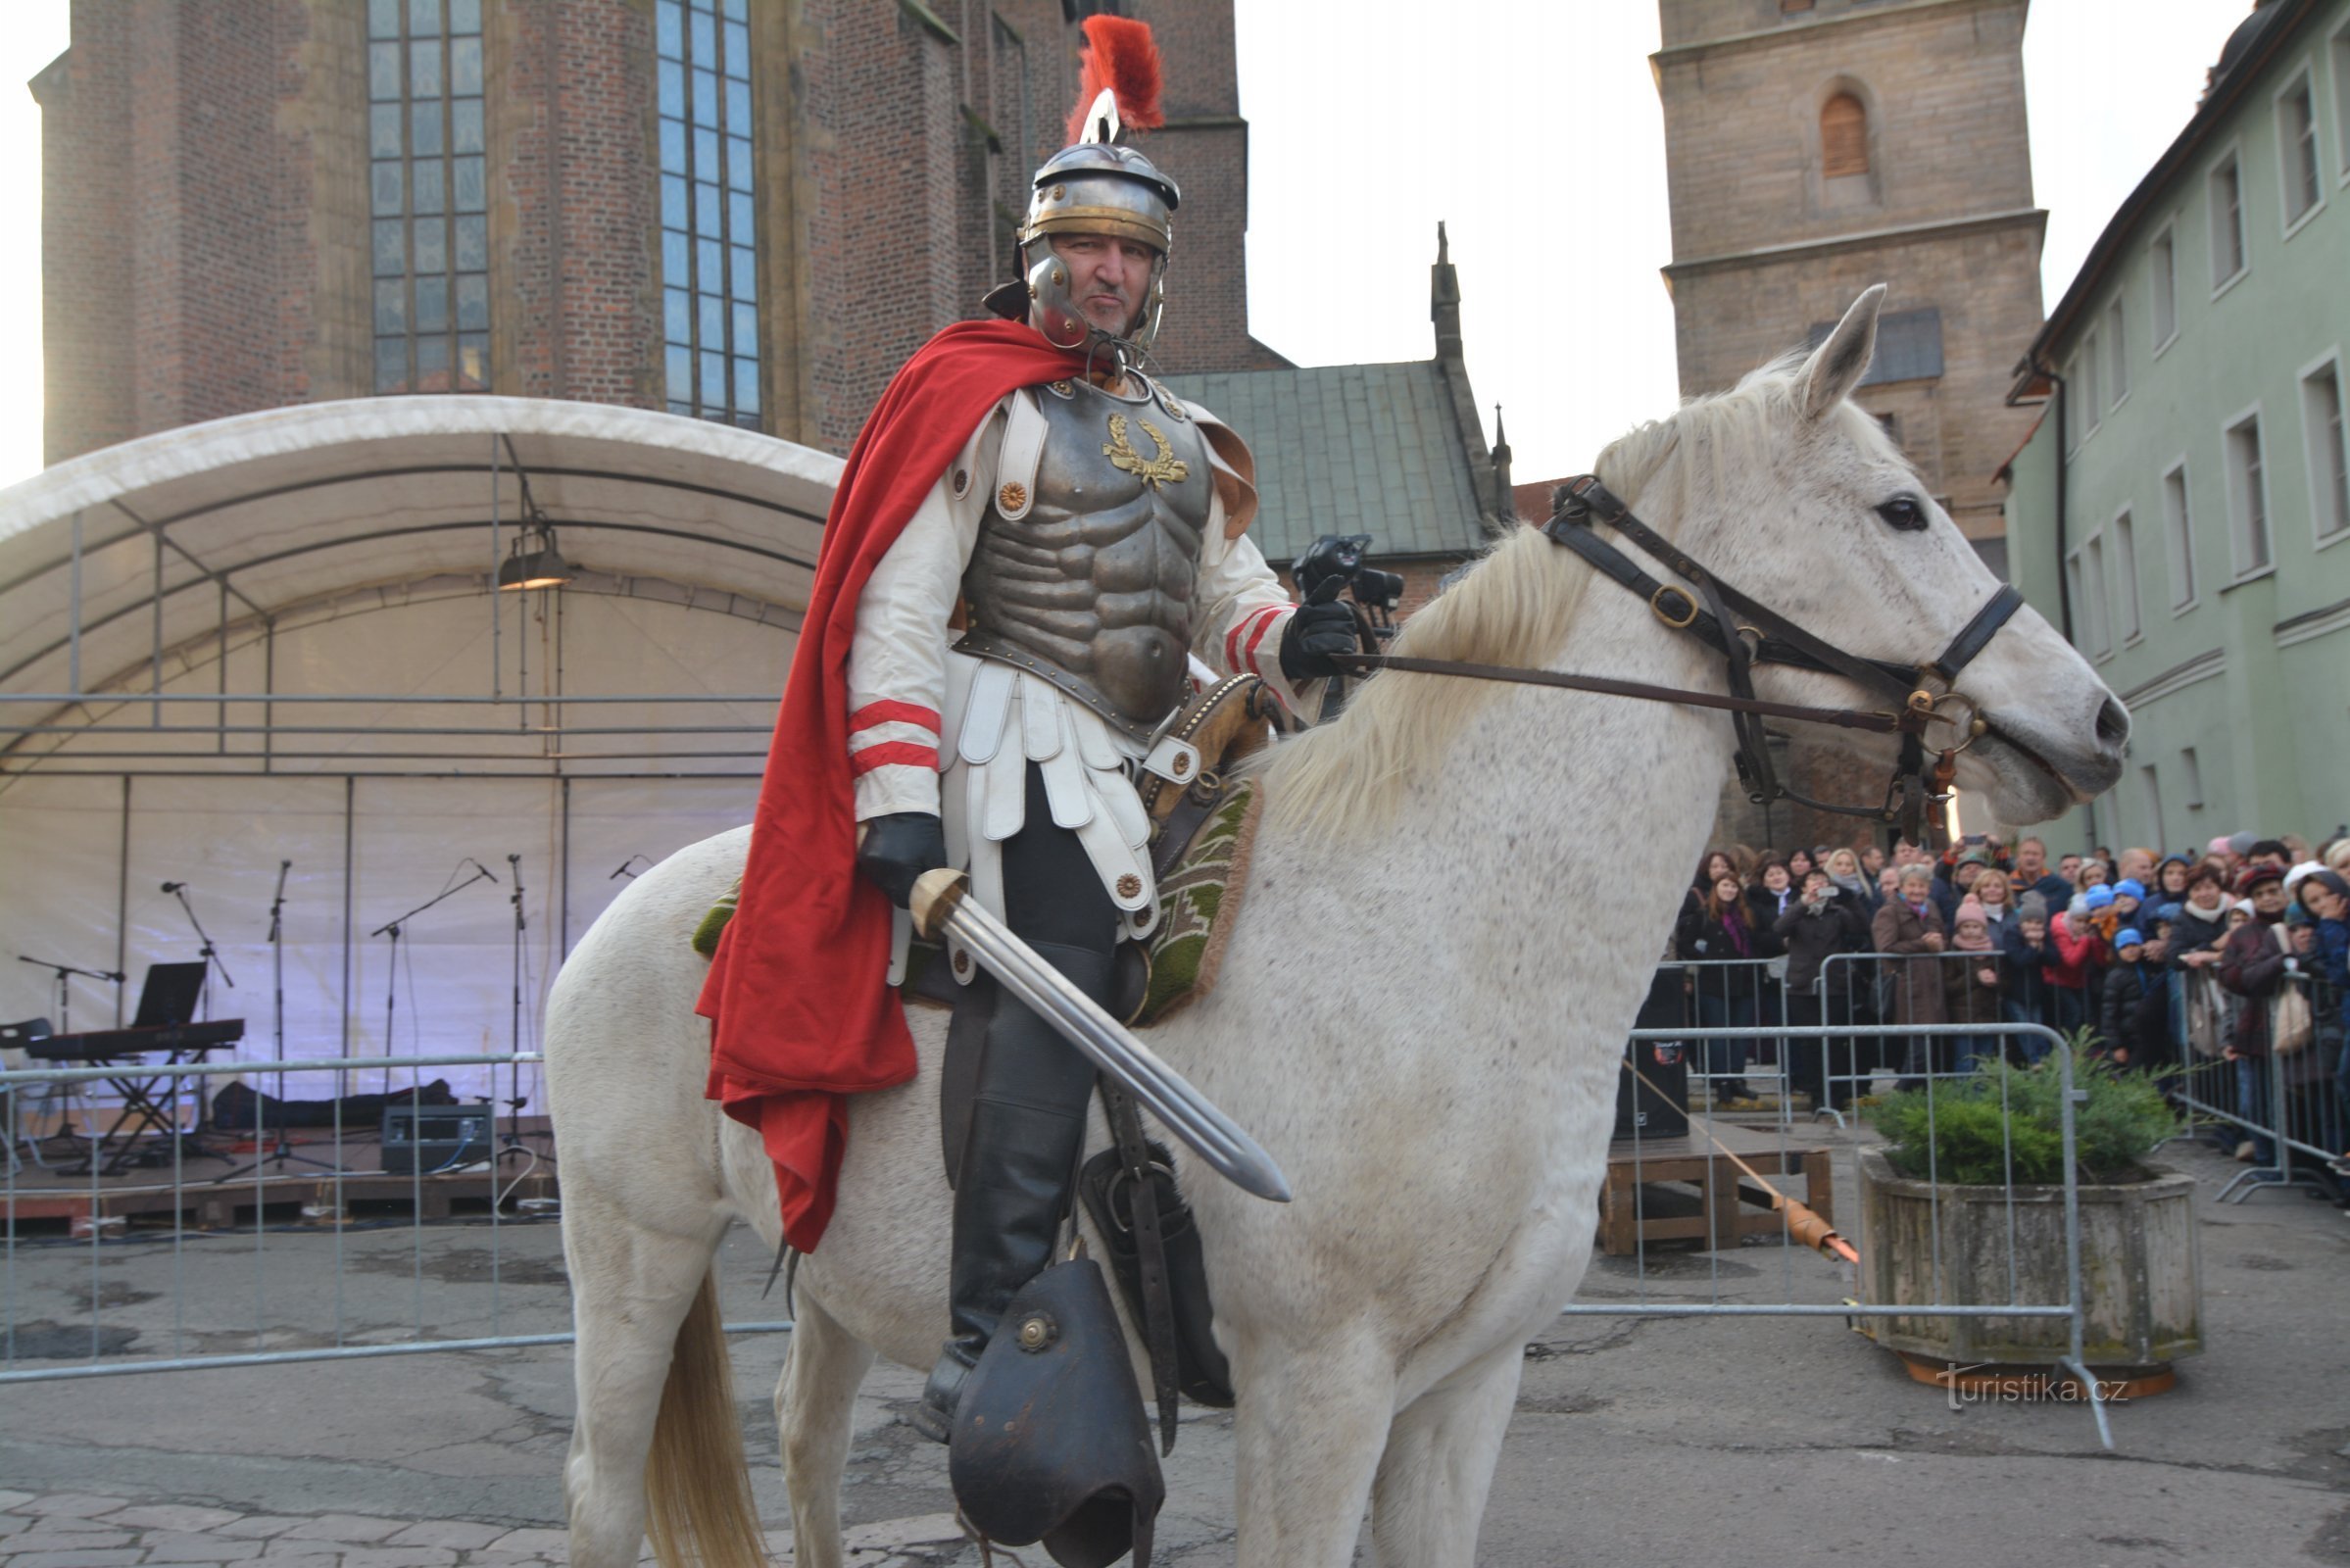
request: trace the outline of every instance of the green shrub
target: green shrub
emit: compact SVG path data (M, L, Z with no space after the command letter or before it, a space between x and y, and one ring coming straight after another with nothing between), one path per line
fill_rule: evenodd
M1931 1099L1924 1090L1900 1092L1879 1101L1867 1111L1871 1124L1889 1141L1885 1157L1905 1176L1958 1185L2041 1184L2063 1180L2060 1070L2054 1055L2029 1069L1987 1059L1968 1078L1936 1080ZM2070 1042L2075 1088L2087 1096L2075 1106L2075 1152L2083 1181L2126 1179L2163 1142L2177 1133L2177 1122L2162 1094L2161 1075L2119 1069L2087 1050L2085 1029Z

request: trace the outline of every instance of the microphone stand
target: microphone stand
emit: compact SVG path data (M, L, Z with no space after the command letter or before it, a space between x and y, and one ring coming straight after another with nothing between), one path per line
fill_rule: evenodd
M512 1011L510 1025L510 1054L518 1059L521 1048L522 985L523 945L526 926L523 885L519 869L520 855L511 853L507 858L514 888L510 900L514 912L512 931L513 970ZM520 1062L516 1059L510 1060L510 1094L507 1123L492 1169L512 1153L532 1156L539 1154L523 1143L518 1131L519 1112L526 1102L519 1089ZM551 1149L543 1157L551 1165L555 1160Z
M287 877L292 860L281 859L270 910L270 921L267 939L271 946L273 990L273 1059L281 1065L285 1059L283 974L283 929L282 914ZM277 1074L279 1115L272 1152L214 1179L217 1186L267 1165L281 1168L289 1160L335 1173L341 1168L329 1162L294 1153L284 1119L284 1073Z
M200 956L208 965L200 1004L201 1017L208 1021L211 1017L210 998L212 973L216 968L227 989L235 989L234 981L193 908L186 892L187 883L179 882L169 888L179 904L187 920L199 939ZM185 1078L173 1077L171 1084L173 1137L186 1139L201 1153L205 1152L192 1132L181 1134L178 1121L178 1104L183 1086L196 1102L196 1125L201 1126L203 1110L201 1082L189 1087Z
M72 1034L70 1018L70 977L78 976L111 983L120 987L125 979L124 973L113 971L95 971L19 954L19 961L51 970L56 991L58 1016L57 1035Z
M387 1063L384 1071L383 1092L387 1098L392 1094L390 1057L394 1054L394 1025L401 937L406 923L479 880L496 880L493 873L476 864L474 875L444 890L431 899L370 932L369 937L383 936L388 938L389 962L387 976L385 1045Z

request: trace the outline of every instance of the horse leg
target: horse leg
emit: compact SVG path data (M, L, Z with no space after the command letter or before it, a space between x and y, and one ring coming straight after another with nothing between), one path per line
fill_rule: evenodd
M730 1396L720 1393L715 1410L708 1408L712 1385L725 1363L710 1268L723 1220L692 1235L656 1231L583 1192L576 1178L567 1193L563 1236L574 1296L576 1418L563 1475L569 1514L569 1560L574 1568L634 1568L648 1526L648 1460L653 1456L658 1416L664 1449L683 1437L688 1446L722 1448L731 1435L740 1472L740 1442ZM725 1486L725 1476L675 1477L685 1488ZM710 1563L764 1562L763 1553L750 1558L708 1556ZM759 1541L754 1518L750 1541Z
M787 1488L794 1520L794 1561L798 1568L841 1568L844 1559L839 1496L851 1439L856 1395L875 1353L855 1338L803 1290L795 1302L792 1344L776 1389L774 1403Z
M1248 1354L1246 1345L1235 1368L1242 1396L1236 1410L1236 1488L1239 1568L1350 1568L1363 1513L1393 1414L1393 1355L1365 1336L1352 1348Z
M1522 1348L1512 1341L1420 1396L1395 1418L1374 1483L1372 1510L1376 1559L1381 1568L1472 1568L1482 1513L1518 1389L1524 1359Z

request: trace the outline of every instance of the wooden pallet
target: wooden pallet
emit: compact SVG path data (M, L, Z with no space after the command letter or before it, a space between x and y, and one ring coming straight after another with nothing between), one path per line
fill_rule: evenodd
M1632 1255L1644 1241L1700 1240L1713 1250L1733 1249L1745 1237L1781 1235L1784 1220L1724 1151L1735 1154L1833 1224L1830 1146L1783 1145L1777 1136L1716 1121L1710 1140L1700 1132L1678 1138L1647 1138L1611 1143L1601 1200L1600 1241L1606 1256ZM1688 1212L1689 1203L1644 1202L1640 1188L1682 1184L1696 1189L1696 1213ZM1800 1179L1802 1191L1790 1191L1789 1177Z

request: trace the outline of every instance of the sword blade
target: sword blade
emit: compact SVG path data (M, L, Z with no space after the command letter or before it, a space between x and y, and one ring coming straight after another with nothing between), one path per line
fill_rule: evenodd
M926 906L922 887L914 894L917 922L928 935L948 935L959 943L989 973L1138 1101L1219 1174L1253 1195L1282 1203L1292 1200L1291 1188L1276 1161L1255 1140L985 908L961 896L960 873L953 873L956 887L940 886Z

